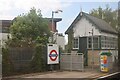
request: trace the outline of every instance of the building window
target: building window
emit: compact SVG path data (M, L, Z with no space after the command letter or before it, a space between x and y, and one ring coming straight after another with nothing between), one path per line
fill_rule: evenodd
M99 47L99 37L98 36L94 36L93 39L93 49L98 49ZM90 37L92 36L88 37L88 45L87 43L88 49L92 49L92 37Z
M93 47L94 49L98 49L99 47L99 37L94 37L93 40Z
M118 47L118 43L117 38L104 36L101 36L101 48L104 49L117 49Z
M74 38L73 43L73 49L79 49L79 38Z
M105 36L101 36L101 47L104 48L106 47L106 37Z
M88 37L88 48L91 49L92 47L92 38L90 37Z

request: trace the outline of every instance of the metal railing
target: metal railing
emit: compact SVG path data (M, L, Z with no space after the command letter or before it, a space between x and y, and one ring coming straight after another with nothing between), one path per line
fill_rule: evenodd
M84 57L82 53L62 53L60 56L60 69L65 70L72 70L70 71L74 70L78 70L83 71L84 69Z

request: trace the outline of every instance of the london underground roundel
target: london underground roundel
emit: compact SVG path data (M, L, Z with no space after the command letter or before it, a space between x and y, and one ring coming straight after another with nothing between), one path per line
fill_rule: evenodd
M51 51L49 55L50 59L53 61L55 61L57 59L58 55L56 50L51 50Z

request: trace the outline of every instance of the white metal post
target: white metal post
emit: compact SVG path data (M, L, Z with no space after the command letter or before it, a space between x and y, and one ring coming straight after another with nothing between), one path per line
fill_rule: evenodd
M54 11L52 11L52 24L51 28L52 26L52 32L53 30L53 23L54 19L53 21L54 13Z
M53 21L54 17L54 11L52 11L52 23L51 27L52 31L51 29L52 35L52 44L53 42L53 23L54 19ZM53 70L53 65L51 63L50 68L52 72Z

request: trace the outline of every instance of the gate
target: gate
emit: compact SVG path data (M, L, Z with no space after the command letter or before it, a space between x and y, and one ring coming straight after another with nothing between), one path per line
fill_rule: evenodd
M62 53L60 56L60 69L65 70L72 70L70 71L74 70L78 70L83 71L84 69L84 57L82 53Z

